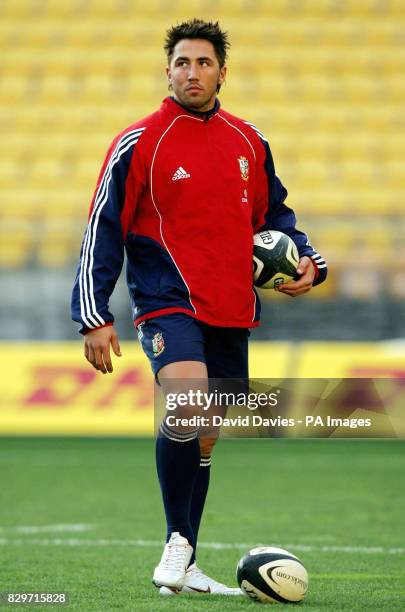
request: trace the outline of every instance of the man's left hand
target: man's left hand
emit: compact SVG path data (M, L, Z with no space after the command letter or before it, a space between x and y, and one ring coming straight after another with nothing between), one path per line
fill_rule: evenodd
M292 297L295 297L310 291L315 277L315 269L309 256L305 256L301 258L296 272L301 276L297 281L289 281L289 282L278 286L277 290Z

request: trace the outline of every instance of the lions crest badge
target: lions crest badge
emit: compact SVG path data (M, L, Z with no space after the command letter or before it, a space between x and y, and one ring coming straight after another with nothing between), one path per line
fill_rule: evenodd
M162 332L157 332L154 336L152 340L152 344L153 356L157 357L164 351L165 347L164 341L163 337Z
M249 163L247 158L241 155L238 159L241 175L241 176L244 181L248 181L249 177Z

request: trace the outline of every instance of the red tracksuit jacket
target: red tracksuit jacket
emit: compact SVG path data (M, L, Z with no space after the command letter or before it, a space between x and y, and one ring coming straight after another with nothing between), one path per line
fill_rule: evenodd
M255 126L222 110L217 100L211 113L193 113L184 108L172 98L166 98L156 112L126 129L114 139L102 167L92 202L72 298L72 319L81 323L81 333L113 322L113 316L109 311L108 302L122 268L125 250L127 257L127 279L135 323L160 315L181 312L214 326L253 327L258 325L260 304L252 283L253 234L262 229L277 229L291 236L298 248L299 254L311 257L316 269L315 285L326 278L326 263L310 244L306 234L297 230L294 212L283 203L288 193L276 175L268 142Z

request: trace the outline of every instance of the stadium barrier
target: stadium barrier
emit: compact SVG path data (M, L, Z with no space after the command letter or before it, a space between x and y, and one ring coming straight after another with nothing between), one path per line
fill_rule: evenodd
M150 436L154 432L153 413L154 383L149 364L139 346L134 343L122 343L123 358L113 358L114 370L113 375L103 375L92 368L84 359L82 345L77 342L65 343L0 343L2 370L0 405L0 435L59 435ZM405 345L401 343L306 343L252 342L250 356L251 376L255 378L383 378L392 380L392 398L405 394ZM403 409L402 397L393 408L394 428L397 435L404 435L402 421L395 426L395 419Z

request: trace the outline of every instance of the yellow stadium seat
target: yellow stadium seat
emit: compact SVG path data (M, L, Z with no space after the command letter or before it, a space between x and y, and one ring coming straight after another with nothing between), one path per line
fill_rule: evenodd
M0 267L9 268L19 267L29 262L32 256L32 249L34 241L34 230L28 226L25 227L21 225L18 226L14 223L6 225L2 223L0 234Z
M40 241L38 242L36 255L38 263L51 267L56 267L77 261L78 254L83 235L83 233L76 224L68 223L62 226L57 222L53 223L48 221L44 223Z

